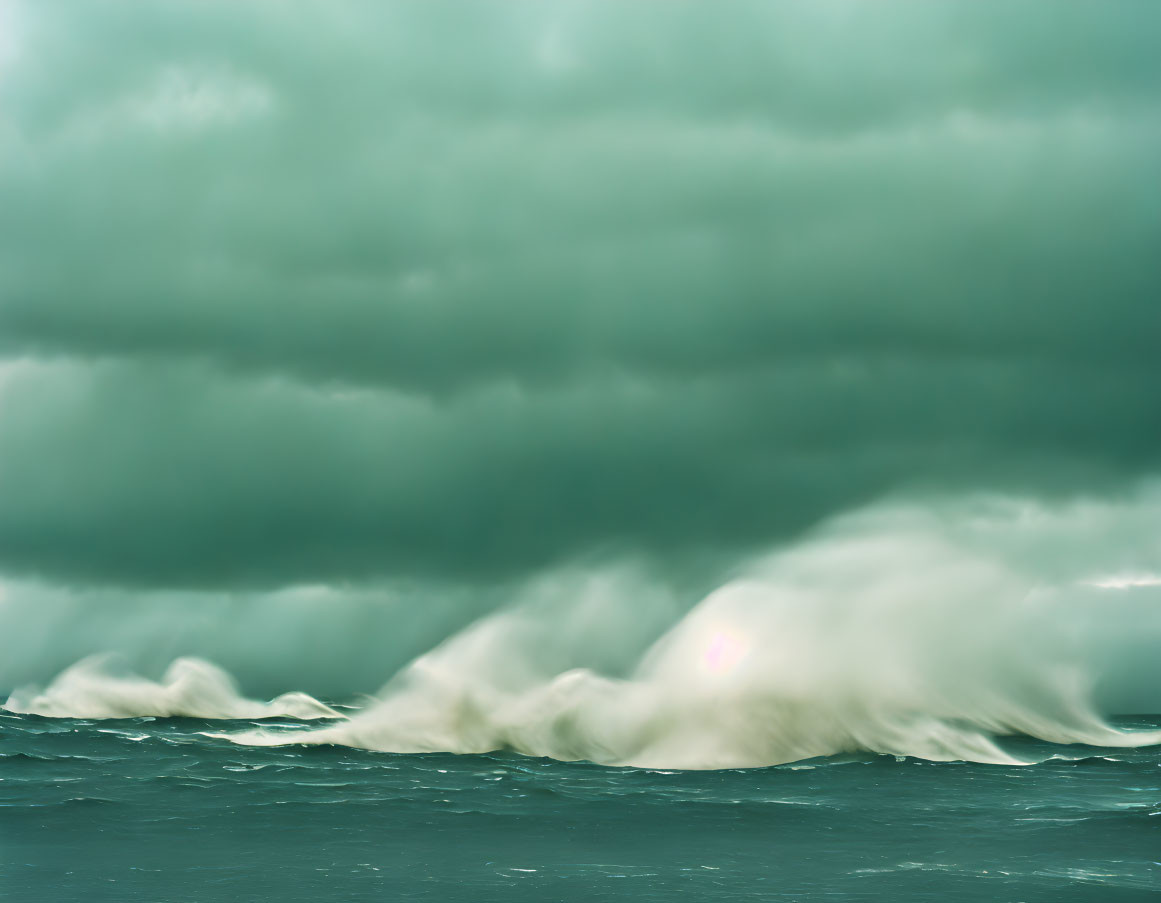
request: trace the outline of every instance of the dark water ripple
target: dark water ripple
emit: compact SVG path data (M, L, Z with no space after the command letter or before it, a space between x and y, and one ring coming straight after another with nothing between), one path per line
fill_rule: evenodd
M343 748L246 748L206 734L254 726L183 719L74 720L0 714L0 898L15 903L54 901L432 900L436 901L673 900L800 900L1161 901L1161 752L1156 748L1105 750L1010 740L1019 755L1045 759L1034 766L993 766L852 755L753 770L681 772L554 762L505 753L476 756L383 754ZM1123 727L1158 727L1156 720L1133 719Z

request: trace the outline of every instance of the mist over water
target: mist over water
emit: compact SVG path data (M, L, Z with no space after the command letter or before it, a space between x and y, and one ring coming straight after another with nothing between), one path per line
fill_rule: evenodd
M1023 760L1003 748L1002 735L1023 734L1056 743L1135 746L1161 742L1161 734L1114 731L1101 718L1093 691L1117 669L1146 680L1150 662L1126 657L1124 649L1161 640L1161 587L1157 585L1157 545L1147 534L1134 545L1119 542L1159 509L1157 487L1146 486L1127 502L1048 507L1028 501L989 499L948 500L940 507L885 503L834 521L799 542L749 564L685 612L641 571L623 568L543 578L524 588L513 601L451 635L401 669L379 692L343 714L299 692L264 703L242 697L226 674L207 662L186 658L173 663L160 682L109 673L99 659L80 662L42 689L15 692L6 703L10 711L89 718L179 715L206 718L334 718L334 722L308 731L273 728L225 735L242 745L335 744L401 753L513 750L534 756L661 768L704 769L764 766L851 751L1012 764ZM295 662L285 662L286 680L293 684Z

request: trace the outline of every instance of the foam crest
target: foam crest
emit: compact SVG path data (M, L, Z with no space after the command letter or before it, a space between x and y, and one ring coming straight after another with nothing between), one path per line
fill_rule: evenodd
M1085 645L1085 625L1110 616L1109 591L1028 568L1042 557L1042 541L1031 556L1017 542L982 542L982 535L1012 539L1010 518L947 522L920 512L883 511L847 520L797 547L767 560L712 593L658 640L626 678L614 679L582 667L553 674L529 638L527 619L545 614L519 610L488 617L413 663L383 690L379 701L347 722L289 736L272 730L232 735L236 742L252 744L340 744L394 752L450 751L470 754L506 747L531 755L650 767L700 769L762 766L856 750L947 760L1017 763L996 741L997 735L1024 734L1059 743L1129 746L1161 742L1161 733L1123 733L1108 726L1089 703L1094 675Z
M304 719L341 717L340 713L304 693L290 692L266 702L242 697L228 674L209 662L194 658L179 658L170 665L160 681L155 682L136 675L116 673L114 660L107 656L93 656L80 661L62 673L46 689L26 688L12 694L3 707L13 712L54 717L72 717L100 719L148 716L163 717L179 716L212 719L257 719L276 716Z
M1119 657L1122 673L1140 681L1161 642L1161 549L1147 529L1161 509L1161 494L1151 488L1131 505L1051 508L1009 500L973 500L944 508L884 505L842 518L772 556L755 562L694 605L684 607L642 569L549 575L407 665L367 705L347 719L308 730L261 729L227 734L235 742L254 745L335 744L401 753L434 752L478 753L504 748L535 756L649 767L699 769L763 766L858 750L942 760L1018 763L998 738L1017 733L1055 742L1129 747L1161 742L1161 732L1122 733L1106 724L1092 703L1094 686ZM243 698L223 671L203 660L177 659L160 682L112 673L106 661L84 660L43 690L13 693L8 709L55 716L108 717L186 715L209 718L334 718L338 713L305 694L288 694L266 702Z

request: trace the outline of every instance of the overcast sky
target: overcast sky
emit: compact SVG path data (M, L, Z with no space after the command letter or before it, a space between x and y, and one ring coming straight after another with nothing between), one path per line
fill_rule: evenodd
M1161 5L1151 0L1102 2L404 3L65 2L0 4L0 579L30 612L50 593L132 599L260 594L269 603L301 589L360 599L382 586L450 586L471 599L548 570L613 557L698 581L797 537L822 521L882 499L1000 494L1058 502L1128 498L1161 469L1161 56Z

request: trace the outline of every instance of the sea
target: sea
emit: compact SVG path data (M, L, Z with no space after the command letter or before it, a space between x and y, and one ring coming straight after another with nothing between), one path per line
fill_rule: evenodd
M9 903L159 903L267 901L658 901L986 901L990 903L1152 903L1161 899L1161 747L1111 749L1007 737L999 743L1023 764L984 764L867 753L836 755L759 768L688 770L610 766L531 757L512 752L400 754L329 745L242 746L223 733L302 730L295 719L223 720L153 717L82 719L0 711L0 898ZM1115 719L1124 730L1157 730L1161 715Z

